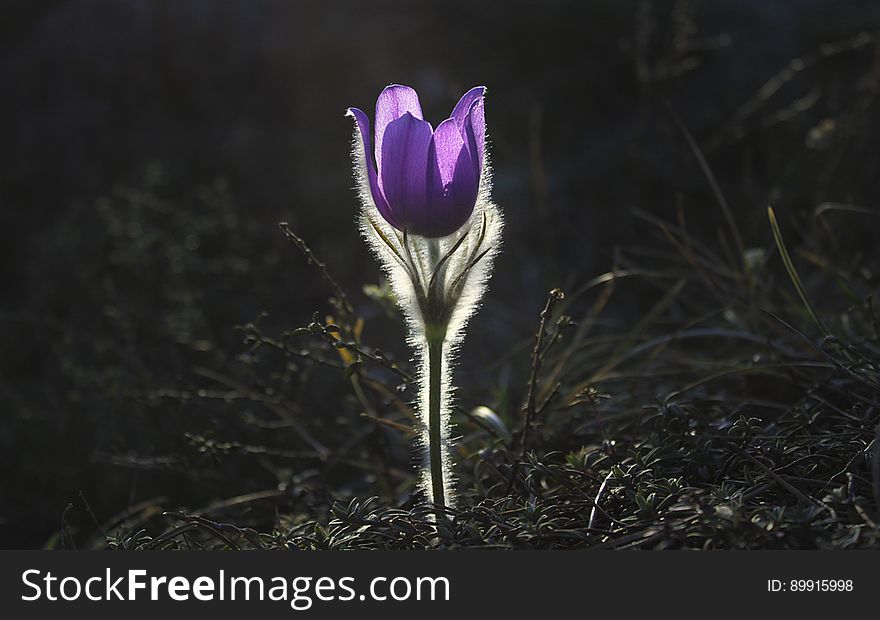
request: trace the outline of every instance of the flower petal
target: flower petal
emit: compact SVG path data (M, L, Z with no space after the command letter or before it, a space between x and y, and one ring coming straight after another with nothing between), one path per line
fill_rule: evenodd
M454 232L464 225L474 209L479 185L479 172L472 159L455 119L450 118L439 125L431 141L428 166L432 166L428 173L429 218L425 227L427 236L436 237L445 236Z
M386 126L381 157L382 165L379 172L379 185L399 227L417 229L427 219L427 167L429 146L432 136L431 125L408 112Z
M396 226L393 216L386 200L381 191L373 158L370 148L371 142L369 118L363 111L357 108L349 108L346 115L354 118L359 133L365 161L366 173L371 195L375 205L384 219Z
M456 165L462 152L465 148L464 138L454 118L450 118L442 122L435 130L432 140L431 149L434 165L433 170L437 173L432 175L432 186L427 189L433 193L437 188L441 190L453 181Z
M465 134L467 137L467 143L472 155L476 153L474 157L474 162L477 166L477 174L481 174L483 170L483 161L486 150L486 114L482 97L474 102L467 116L467 120L465 124Z
M452 113L451 118L455 119L457 124L460 128L464 127L467 115L470 111L472 106L475 101L482 98L486 91L486 86L478 86L471 89L464 94L456 105Z
M375 153L378 169L381 175L382 165L383 141L388 125L408 112L417 119L423 120L423 116L418 96L415 90L407 86L393 84L386 87L379 96L376 103L375 124Z

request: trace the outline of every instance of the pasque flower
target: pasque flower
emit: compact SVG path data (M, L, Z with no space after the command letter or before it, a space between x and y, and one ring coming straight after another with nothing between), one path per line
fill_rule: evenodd
M500 211L491 200L491 173L485 144L484 87L475 87L464 94L449 117L435 128L423 118L418 96L412 88L393 84L382 91L376 104L374 149L372 144L369 117L356 107L348 110L356 123L352 152L362 207L360 220L362 233L384 269L409 328L409 341L419 357L418 406L421 420L422 488L430 501L437 506L439 515L452 503L452 471L450 453L451 366L468 321L479 307L499 246L503 223Z
M374 203L382 217L398 230L431 238L446 236L458 230L469 218L474 210L484 161L485 126L483 105L484 87L478 86L465 93L455 107L451 116L433 129L430 123L424 120L418 96L411 87L392 85L384 89L377 99L375 117L375 164L370 150L371 143L369 118L361 109L351 108L350 113L356 120L363 145L370 191Z

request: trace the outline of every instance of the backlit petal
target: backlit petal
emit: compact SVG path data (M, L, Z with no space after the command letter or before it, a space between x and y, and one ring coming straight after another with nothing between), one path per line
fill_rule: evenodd
M460 98L453 111L451 116L460 128L464 127L466 118L470 111L473 103L484 96L486 89L484 86L478 86L469 90Z
M440 124L435 131L432 140L432 152L435 164L434 169L439 173L432 175L432 186L428 189L442 188L452 182L456 166L462 151L465 147L464 138L455 120L450 118Z
M347 115L354 118L359 134L365 160L366 173L371 195L376 206L383 218L396 227L394 218L382 193L378 181L377 174L371 151L371 140L369 119L363 111L357 108L348 108Z
M380 174L383 166L382 160L383 142L388 125L408 112L417 119L422 120L423 116L418 96L415 90L407 86L393 84L385 88L377 99L375 119L375 153L378 170Z
M479 175L454 118L449 119L438 126L431 143L429 165L434 165L429 173L429 216L426 227L426 235L434 237L445 236L454 232L463 226L474 210L479 184Z
M468 147L472 155L475 153L474 161L477 167L478 174L482 172L484 160L485 144L485 124L484 103L481 97L472 104L466 119L465 126L465 134Z

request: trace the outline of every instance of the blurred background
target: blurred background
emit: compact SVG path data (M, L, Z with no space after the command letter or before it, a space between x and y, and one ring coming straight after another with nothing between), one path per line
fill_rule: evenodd
M878 201L880 56L880 5L871 0L663 0L370 2L93 0L51 1L5 0L0 30L0 547L72 546L140 506L194 508L240 494L265 492L288 510L321 515L332 497L375 494L377 482L354 463L329 469L291 451L302 441L300 421L272 426L263 409L278 407L277 394L325 445L329 437L356 438L341 372L264 358L248 349L237 326L258 321L263 334L281 334L330 313L326 285L278 229L285 220L326 264L365 321L364 339L406 363L403 329L387 306L379 272L353 225L358 206L351 173L349 105L371 111L379 91L391 81L417 88L427 120L437 124L471 85L487 85L486 110L497 200L506 214L505 244L487 300L463 348L459 397L469 405L492 404L502 416L515 415L519 394L500 397L509 383L521 384L536 320L550 287L574 287L613 267L616 247L640 243L637 210L675 221L686 213L687 228L712 246L723 223L712 190L676 120L689 130L712 169L749 247L767 244L766 206L772 204L795 236L806 214L825 201L875 207ZM645 310L635 292L612 315L624 325ZM854 228L852 246L871 248L878 241L875 227ZM407 464L404 442L394 460Z

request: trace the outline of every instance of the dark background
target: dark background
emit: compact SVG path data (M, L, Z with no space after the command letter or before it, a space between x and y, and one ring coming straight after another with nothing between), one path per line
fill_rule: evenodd
M507 217L504 246L481 321L465 346L462 395L476 394L520 369L497 361L528 339L548 288L582 282L612 267L615 247L640 241L633 207L671 219L681 206L691 229L712 243L721 222L712 194L673 118L677 116L694 135L718 178L748 246L768 243L765 209L771 203L796 232L798 219L825 200L875 207L878 196L878 4L869 0L498 2L203 2L82 0L67 2L4 1L0 18L0 440L0 546L55 546L59 536L73 539L148 497L190 507L299 476L300 465L271 469L256 458L217 464L227 452L204 439L245 441L181 391L199 389L212 369L231 367L245 356L236 327L268 312L261 325L275 332L306 324L314 311L326 312L327 288L276 228L281 219L307 241L351 295L374 343L406 359L400 327L360 290L380 277L352 222L357 208L349 157L352 126L343 113L349 105L371 110L377 94L390 81L417 88L428 120L439 123L465 89L484 83L496 199ZM337 405L320 396L333 381L316 378L297 400L306 415L332 421ZM327 495L370 492L370 482L340 472L320 478ZM274 380L252 359L237 380ZM871 227L854 233L853 244L874 244L877 235ZM637 298L616 312L623 322L640 311ZM280 430L273 438L282 447L290 439Z

